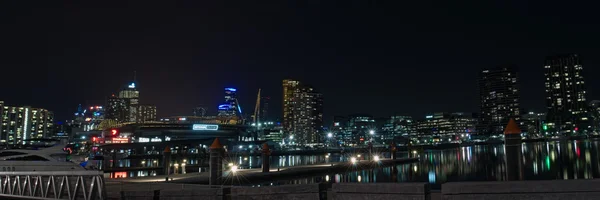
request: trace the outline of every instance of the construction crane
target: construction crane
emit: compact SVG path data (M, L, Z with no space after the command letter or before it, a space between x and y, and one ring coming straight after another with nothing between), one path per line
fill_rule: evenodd
M261 94L261 90L260 87L258 91L257 98L255 108L253 116L253 124L257 125L258 127L260 112L260 101L261 97L260 92Z

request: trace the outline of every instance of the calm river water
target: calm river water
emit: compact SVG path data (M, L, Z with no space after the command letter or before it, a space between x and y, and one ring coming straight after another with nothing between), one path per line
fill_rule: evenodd
M464 181L502 181L507 179L507 173L505 149L504 145L481 145L442 150L426 150L422 152L398 152L398 158L407 157L409 153L420 158L419 162L369 170L353 171L336 174L326 174L291 180L276 181L260 184L265 185L299 184L327 182L428 182L433 184L433 188L439 188L440 184L447 182ZM560 141L531 143L521 144L521 155L510 155L509 159L518 160L520 165L519 174L519 179L528 180L583 179L600 178L599 146L600 140L584 140L580 141ZM271 168L319 164L333 162L348 161L351 156L365 156L366 152L348 152L344 154L319 155L315 156L278 156L272 157ZM259 168L261 163L260 157L236 156L225 162L234 163L242 168ZM138 171L134 172L120 172L126 173L128 177L160 175L160 171ZM140 166L141 160L122 160L118 165L124 167L135 167ZM146 167L158 164L150 160L143 162ZM199 163L190 159L189 164ZM389 154L385 154L381 156L388 158Z

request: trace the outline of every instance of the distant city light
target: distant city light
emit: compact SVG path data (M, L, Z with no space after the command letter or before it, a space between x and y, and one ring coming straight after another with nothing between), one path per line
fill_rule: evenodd
M334 135L332 133L328 133L327 136L329 138L330 138Z
M225 88L225 90L235 92L238 90L234 88Z
M351 161L353 164L357 162L357 158L355 157L351 157Z
M378 156L374 156L374 161L379 161L380 159L380 157Z
M235 173L236 172L238 171L238 166L234 165L235 166L231 166L231 171Z
M135 83L132 83L127 87L131 88L135 88L135 86L136 88Z
M370 130L369 133L369 134L374 135L375 133L375 131L374 130Z

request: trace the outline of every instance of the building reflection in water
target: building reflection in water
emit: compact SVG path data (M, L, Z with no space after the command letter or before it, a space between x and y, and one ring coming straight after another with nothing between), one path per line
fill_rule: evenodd
M400 165L393 167L388 167L377 169L326 175L317 177L286 181L275 182L276 185L285 184L297 184L298 182L311 183L326 181L335 183L344 182L428 182L432 183L434 188L439 188L440 184L447 182L466 181L507 181L508 177L505 149L504 145L488 145L486 146L476 146L462 147L455 149L426 151L419 154L421 159L418 163ZM509 156L509 158L514 159L518 165L517 171L518 179L529 180L579 179L600 178L600 164L598 154L599 141L593 140L583 141L557 141L534 143L525 143L520 146L516 155Z

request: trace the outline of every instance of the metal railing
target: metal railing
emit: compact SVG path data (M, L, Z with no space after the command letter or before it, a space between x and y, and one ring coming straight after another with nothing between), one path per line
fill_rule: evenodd
M35 171L33 172L0 172L0 198L25 199L67 199L74 200L78 199L89 200L102 200L106 199L106 194L103 173L99 171Z

